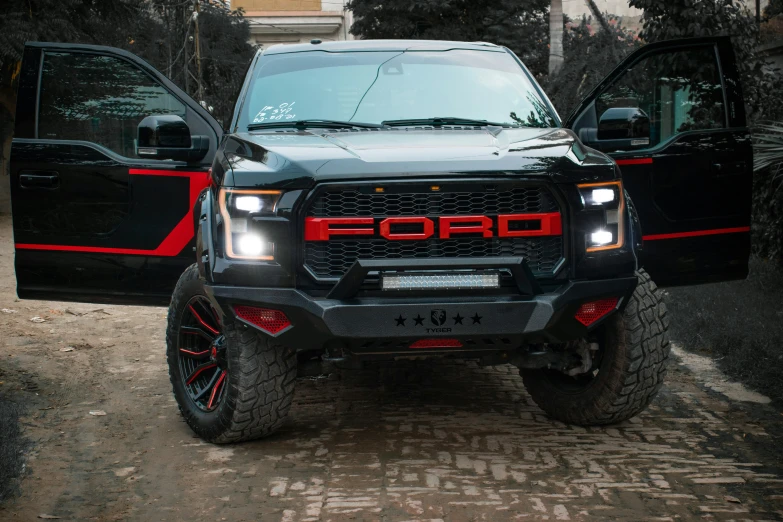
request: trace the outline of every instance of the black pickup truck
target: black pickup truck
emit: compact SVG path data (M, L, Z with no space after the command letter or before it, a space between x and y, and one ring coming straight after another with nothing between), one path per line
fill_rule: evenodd
M195 432L210 442L233 442L265 436L280 426L290 408L296 375L323 363L346 368L401 358L455 357L518 366L531 397L551 416L571 424L607 424L627 419L645 408L662 385L669 351L666 310L655 284L690 284L746 277L750 243L751 147L733 50L727 37L652 43L629 56L563 122L529 71L510 50L492 44L430 41L356 41L275 46L258 52L250 65L231 120L220 125L207 111L139 57L111 47L30 42L24 52L11 157L12 202L18 294L21 298L168 305L167 354L174 393L184 417Z

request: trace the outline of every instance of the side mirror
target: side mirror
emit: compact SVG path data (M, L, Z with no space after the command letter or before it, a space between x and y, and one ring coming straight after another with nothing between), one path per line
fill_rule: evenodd
M610 140L631 140L630 146L649 146L650 140L650 121L648 116L639 108L609 108L601 116L598 124L597 139L601 141Z
M139 124L137 130L137 143L136 152L139 157L162 160L167 159L191 162L201 160L207 153L209 149L209 139L205 136L192 136L186 122L178 115L154 115L144 118Z

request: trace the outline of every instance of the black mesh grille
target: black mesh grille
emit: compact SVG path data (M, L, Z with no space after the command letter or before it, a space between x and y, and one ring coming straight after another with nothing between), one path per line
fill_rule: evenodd
M357 259L441 258L522 256L526 259L532 271L539 276L552 274L563 256L563 239L559 236L524 238L493 238L465 237L442 240L435 237L421 241L390 241L384 238L336 237L327 242L316 241L306 242L304 248L304 265L319 279L335 279L341 277ZM539 186L509 188L505 190L482 185L473 191L438 192L418 191L387 193L365 192L354 187L343 189L328 189L317 196L306 214L310 217L352 217L427 216L433 218L442 215L487 215L557 212L560 208L548 188Z
M518 187L509 190L488 192L483 191L402 193L363 193L358 190L352 189L325 192L311 205L308 215L314 217L397 216L416 215L414 216L461 215L479 214L492 216L496 214L556 212L559 208L549 190L543 187Z

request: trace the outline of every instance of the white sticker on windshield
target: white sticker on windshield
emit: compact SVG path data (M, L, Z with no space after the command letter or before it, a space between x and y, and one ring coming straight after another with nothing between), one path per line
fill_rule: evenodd
M296 102L289 103L282 103L276 107L267 105L262 108L253 119L253 123L262 123L268 121L290 120L295 118L295 115L292 111Z

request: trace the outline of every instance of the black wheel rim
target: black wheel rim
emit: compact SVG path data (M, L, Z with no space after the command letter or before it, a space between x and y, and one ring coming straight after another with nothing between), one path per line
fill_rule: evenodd
M195 296L186 305L181 318L178 335L178 364L183 385L192 402L202 411L209 412L216 410L223 400L226 394L228 374L225 353L225 341L218 315L205 296Z

